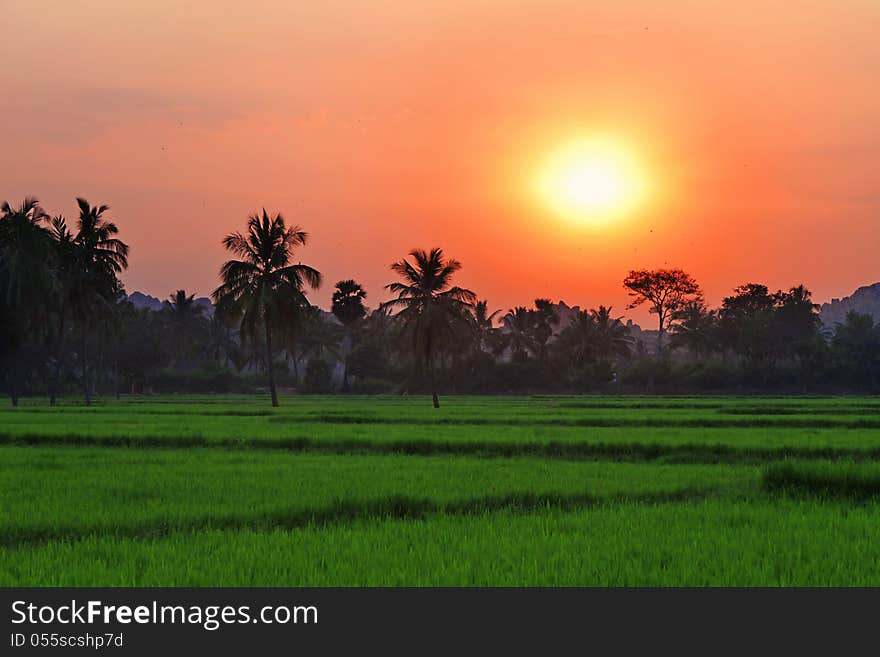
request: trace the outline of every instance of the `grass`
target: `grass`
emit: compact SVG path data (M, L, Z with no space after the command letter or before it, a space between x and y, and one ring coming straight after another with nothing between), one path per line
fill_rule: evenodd
M821 498L840 499L880 500L880 463L810 463L786 462L768 467L764 473L762 481L763 486L768 492Z
M635 503L610 504L583 511L499 512L463 516L447 515L409 519L371 518L329 527L311 526L293 531L213 530L178 534L158 540L89 536L75 542L56 542L35 548L17 548L0 554L0 568L4 582L40 582L47 585L78 586L214 585L227 586L356 586L432 585L561 586L605 585L698 586L847 586L880 584L880 529L877 505L855 507L806 501L710 500L650 505Z
M281 409L268 408L264 397L207 396L112 399L87 408L73 400L54 407L29 399L18 409L0 408L0 585L767 585L878 585L880 486L880 398L587 397L449 398L438 412L422 397L312 397L284 399Z
M760 473L755 467L670 466L561 462L536 459L413 458L401 457L302 455L198 449L162 451L0 447L4 468L0 476L0 489L6 491L0 522L0 544L7 546L57 539L71 540L82 534L108 534L143 537L210 528L234 527L260 529L301 526L312 522L378 515L423 515L434 512L470 512L507 507L564 506L590 505L607 498L644 498L687 495L758 486Z

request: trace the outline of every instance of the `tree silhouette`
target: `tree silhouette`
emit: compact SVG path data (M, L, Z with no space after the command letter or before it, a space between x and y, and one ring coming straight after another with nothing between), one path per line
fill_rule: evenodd
M196 336L205 329L207 325L204 308L196 303L194 294L187 295L185 290L181 289L170 295L168 300L163 303L163 311L171 328L174 340L174 346L178 363L182 362L192 351Z
M647 303L650 313L658 315L658 330L657 349L658 355L662 354L662 339L674 314L682 309L686 303L702 298L702 294L699 286L694 278L680 269L660 269L656 270L631 270L623 282L633 300L627 307L631 309Z
M396 317L402 322L404 329L410 332L411 345L417 366L426 368L429 376L434 408L439 408L439 401L434 370L434 359L446 345L457 323L465 321L464 316L476 300L476 295L471 291L451 284L452 276L461 269L460 261L445 258L442 249L434 248L429 252L415 248L408 254L415 262L404 259L391 265L390 269L402 278L404 282L394 282L384 287L398 297L381 305L382 308L399 310Z
M347 279L336 283L331 302L331 311L344 326L351 326L366 315L366 309L364 305L364 300L367 295L362 286L353 279Z
M698 358L703 358L717 349L718 329L716 312L708 309L702 299L688 301L681 309L674 314L671 328L672 334L671 343L673 347L682 347L687 349Z
M61 374L67 358L66 342L75 283L78 279L77 250L75 235L71 232L63 215L59 214L51 219L51 234L54 253L54 281L52 299L54 307L51 312L47 323L50 366L51 374L47 383L50 405L55 405L57 393L61 386Z
M536 354L541 363L546 362L547 352L547 346L559 321L554 304L549 299L543 298L538 298L534 300L535 308L529 311L531 329L532 341L536 348Z
M77 231L73 241L73 266L70 289L70 306L78 321L81 333L81 348L80 357L83 391L86 406L91 404L91 393L89 383L89 338L101 313L109 313L109 304L114 303L122 288L118 276L128 265L129 246L117 238L118 229L115 223L105 220L104 215L109 209L108 205L91 206L85 198L76 198L80 211L77 225Z
M366 309L364 305L364 300L367 295L363 287L353 279L337 281L331 301L331 311L343 325L346 329L349 346L344 358L342 389L348 391L349 356L355 348L355 327L362 321L366 314Z
M472 349L476 352L483 352L494 349L498 329L494 325L495 317L501 313L500 309L489 314L488 307L488 303L485 299L476 302L467 317L472 341Z
M590 311L591 316L595 329L597 348L599 358L628 358L631 353L634 341L630 335L629 328L622 322L620 317L612 317L612 308L601 305L597 308Z
M50 233L42 224L49 218L35 197L28 197L15 209L6 201L0 207L0 288L0 363L4 365L10 385L10 396L12 405L17 407L20 382L32 359L26 357L24 346L29 338L45 323L43 313L46 309L45 305L37 302L48 294L52 285L51 264L53 257Z
M533 315L525 306L518 306L508 311L502 319L502 323L504 330L504 340L511 353L513 361L524 362L530 354L537 353L537 348L532 333Z
M224 247L240 258L227 261L220 269L222 284L211 294L214 301L240 320L240 334L243 340L253 340L260 325L264 332L267 367L272 407L278 407L278 401L273 368L272 331L288 325L301 323L304 312L310 307L303 288L307 285L316 290L321 285L321 273L307 265L291 263L295 250L306 244L308 234L298 226L287 227L281 214L270 217L264 207L262 214L253 214L248 219L246 236L239 232L230 233L223 240Z
M832 344L835 357L849 377L858 384L868 384L871 390L877 390L880 383L880 322L875 323L872 316L849 310L843 323L836 323Z
M619 359L629 358L633 345L633 339L629 334L629 328L617 318L611 316L611 308L600 305L598 309L578 311L572 318L570 323L563 328L555 345L556 354L561 356L568 368L576 370L576 376L587 366L601 361L606 363Z

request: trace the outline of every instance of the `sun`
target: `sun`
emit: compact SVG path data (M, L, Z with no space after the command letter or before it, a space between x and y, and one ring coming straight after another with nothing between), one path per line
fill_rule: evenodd
M645 190L644 176L632 152L620 142L611 138L579 138L560 146L549 154L539 168L536 178L536 190L543 203L559 215L580 221L600 221L625 215L634 209L642 200Z

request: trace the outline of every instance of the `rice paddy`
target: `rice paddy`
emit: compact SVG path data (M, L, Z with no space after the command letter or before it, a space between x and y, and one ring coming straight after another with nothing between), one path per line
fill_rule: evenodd
M438 411L423 397L288 397L274 410L260 396L165 397L103 400L88 408L71 400L53 408L38 399L0 413L0 586L334 586L451 585L474 586L695 585L879 585L880 577L880 398L449 397Z

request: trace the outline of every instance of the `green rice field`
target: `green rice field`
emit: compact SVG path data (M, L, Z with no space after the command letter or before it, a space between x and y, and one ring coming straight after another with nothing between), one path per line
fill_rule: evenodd
M287 397L273 410L263 396L105 398L89 408L71 399L51 408L44 400L25 400L20 408L0 407L0 586L579 586L600 585L719 586L880 586L880 398L625 397L447 397L438 411L423 397Z

